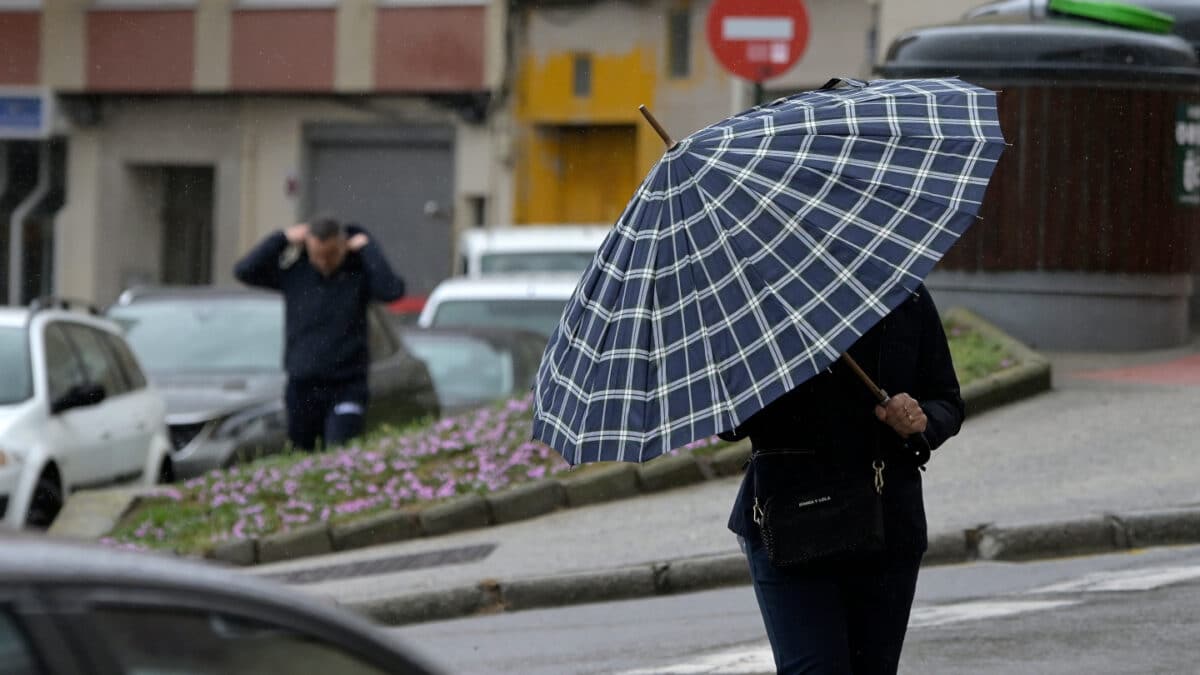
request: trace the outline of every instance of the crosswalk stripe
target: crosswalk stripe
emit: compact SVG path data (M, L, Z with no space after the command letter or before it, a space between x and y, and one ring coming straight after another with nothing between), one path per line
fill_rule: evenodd
M1030 590L1027 594L1041 594L1083 592L1112 592L1147 591L1173 584L1200 578L1200 566L1188 566L1186 567L1166 567L1143 569L1100 572L1089 574L1080 578Z
M910 615L909 628L925 628L974 620L998 618L1036 611L1041 611L1079 604L1079 601L1067 600L1005 600L971 601L942 605L915 608Z
M741 646L718 652L706 654L690 661L664 666L624 671L618 675L748 675L770 672L774 669L774 661L768 642L750 646ZM915 608L910 617L909 628L926 628L974 620L997 618L1035 611L1040 611L1078 604L1080 601L1060 600L1010 600L1006 601L972 601Z
M619 675L694 675L698 674L727 675L750 675L775 671L773 655L767 642L749 647L743 646L719 652L710 653L688 662L664 666L624 671Z
M1200 566L1171 566L1145 569L1097 572L1071 580L1026 591L1021 595L1038 595L1070 593L1147 591L1200 578ZM911 611L909 628L929 628L977 620L1000 618L1082 604L1082 599L1040 599L974 600L938 605L916 607ZM774 663L769 644L765 642L740 646L699 656L691 660L671 665L623 671L619 675L749 675L773 672Z

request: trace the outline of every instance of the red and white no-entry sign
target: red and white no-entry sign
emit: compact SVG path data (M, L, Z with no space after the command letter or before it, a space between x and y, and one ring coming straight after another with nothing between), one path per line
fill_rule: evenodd
M718 61L733 74L751 81L760 82L782 74L798 61L807 46L809 35L809 17L802 0L715 0L707 15L707 35L709 43Z

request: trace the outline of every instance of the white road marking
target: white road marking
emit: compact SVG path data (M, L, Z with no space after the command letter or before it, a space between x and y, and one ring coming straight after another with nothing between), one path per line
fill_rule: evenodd
M1027 594L1067 593L1078 592L1114 592L1145 591L1200 578L1200 565L1186 567L1166 567L1143 569L1100 572L1089 574L1077 579L1030 590Z
M1000 618L1082 604L1083 599L1004 599L1000 600L977 600L938 605L915 607L910 615L909 628L929 628L971 621ZM1200 578L1200 566L1171 566L1145 569L1096 572L1079 578L1026 591L1024 595L1071 593L1147 591ZM740 646L699 656L688 661L669 665L624 671L618 675L749 675L774 671L774 663L768 642Z
M910 616L909 628L924 628L975 620L998 618L1036 611L1041 611L1079 604L1081 601L1069 600L983 600L914 608Z
M773 655L767 642L752 646L743 646L704 655L688 662L658 667L637 669L623 672L619 675L696 675L700 674L723 675L750 675L775 671Z
M774 671L774 660L768 643L764 642L754 645L744 645L717 652L708 653L688 661L669 665L623 671L618 675L750 675ZM1041 611L1079 604L1079 601L1059 600L1009 600L1005 601L972 601L915 608L911 613L909 628L925 628L976 620L999 618L1035 611Z

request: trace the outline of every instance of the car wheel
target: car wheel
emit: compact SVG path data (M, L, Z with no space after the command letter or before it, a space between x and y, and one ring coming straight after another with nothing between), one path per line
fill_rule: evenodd
M172 461L168 458L164 458L159 468L157 479L158 484L168 484L174 482L175 478L175 474Z
M51 525L61 509L63 504L63 494L59 479L53 471L43 471L36 484L29 508L26 515L26 526L32 529L45 530Z

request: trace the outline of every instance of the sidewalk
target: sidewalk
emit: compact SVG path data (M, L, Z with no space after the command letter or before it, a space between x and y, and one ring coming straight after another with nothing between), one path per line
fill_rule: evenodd
M1166 513L1140 522L1132 512L1200 506L1194 478L1200 474L1196 414L1200 399L1200 340L1183 349L1139 354L1053 354L1055 391L969 419L961 434L935 453L925 477L927 514L936 557L965 559L968 545L988 557L1030 557L1200 539L1200 509ZM358 609L388 623L405 623L474 613L636 596L744 582L745 572L734 537L724 526L740 479L722 479L659 494L566 511L508 525L253 568L247 573L274 576L304 572L316 574L340 564L376 569L367 576L346 568L338 578L296 586ZM408 571L380 572L380 568L408 564ZM1001 529L979 529L988 523Z

